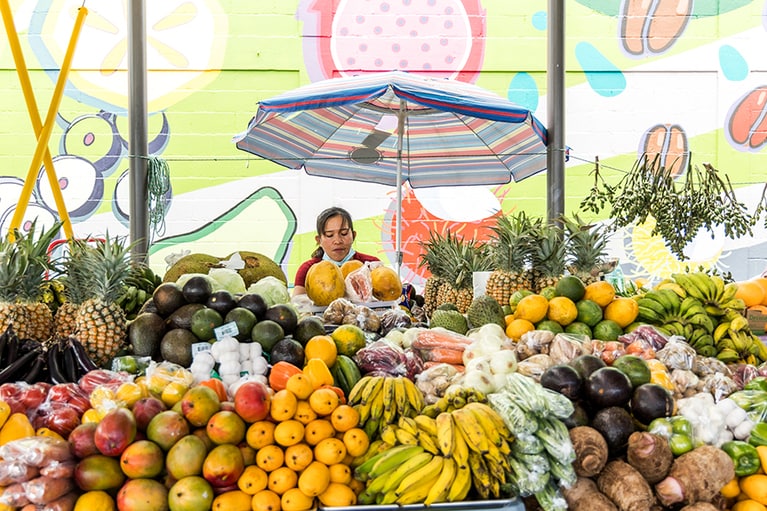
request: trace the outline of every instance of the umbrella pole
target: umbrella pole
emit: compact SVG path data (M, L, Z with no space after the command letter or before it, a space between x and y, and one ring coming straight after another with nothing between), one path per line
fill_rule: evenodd
M400 107L397 117L398 121L397 132L398 130L397 141L397 161L396 184L396 204L397 210L396 215L396 236L395 251L396 259L397 273L401 278L401 268L403 260L403 254L401 245L402 203L402 159L404 132L404 128L406 112L406 101L400 98Z

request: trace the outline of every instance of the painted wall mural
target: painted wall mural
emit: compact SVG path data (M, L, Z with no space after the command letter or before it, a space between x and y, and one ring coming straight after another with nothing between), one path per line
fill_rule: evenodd
M241 249L265 253L280 263L290 278L313 249L316 213L333 204L350 209L358 232L357 249L395 263L396 192L390 187L307 176L235 150L231 137L245 128L259 101L314 80L394 69L476 83L530 109L545 122L547 0L308 0L249 2L218 0L167 0L146 3L149 133L149 154L168 162L169 181L151 172L154 180L150 264L161 272L169 259L190 251L222 256ZM566 142L570 151L565 174L565 212L574 213L589 189L595 160L616 183L641 154L657 155L681 178L689 166L708 162L728 175L741 201L754 210L767 179L767 77L763 48L767 45L767 0L566 0ZM128 72L127 0L86 3L88 11L50 143L57 177L77 237L107 232L127 235L129 225ZM468 238L485 239L496 216L521 208L535 216L546 216L546 175L498 187L403 188L403 278L420 286L427 275L419 265L420 243L433 230L449 229ZM731 241L720 229L700 234L685 250L688 260L679 262L652 231L652 221L616 233L610 248L629 276L663 275L688 265L715 265L741 279L760 273L767 265L767 230L761 221L751 237ZM31 204L17 204L36 143L7 39L0 36L0 106L5 120L0 127L0 228L6 233L17 207L26 207L22 228L36 218L49 224L58 216L51 189L42 169L37 173ZM44 117L81 0L11 0L14 20L41 112Z

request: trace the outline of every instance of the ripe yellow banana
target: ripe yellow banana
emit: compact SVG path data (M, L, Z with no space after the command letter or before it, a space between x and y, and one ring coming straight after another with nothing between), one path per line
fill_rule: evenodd
M712 297L712 301L716 303L721 302L724 295L725 285L724 281L722 277L718 275L711 275L710 278L714 285L714 292Z
M739 332L744 329L748 327L748 320L742 315L738 315L730 321L730 329L736 332Z
M398 426L413 435L417 435L418 431L418 427L417 424L413 418L405 416L400 416L398 419Z
M434 479L438 477L443 467L444 457L438 455L432 457L428 463L420 468L415 470L407 475L401 482L395 491L395 495L398 503L402 504L418 502L422 502L428 494L428 487L426 492L421 496L420 490L413 496L413 491L422 486L425 481L431 481L433 486ZM415 498L417 494L421 498ZM405 498L408 493L409 497Z
M405 445L418 445L419 443L417 436L404 429L399 427L395 427L395 433L398 443Z
M391 424L386 424L379 430L379 436L382 441L392 446L396 445L398 442L396 432L397 427Z
M415 383L408 378L404 378L402 383L406 391L407 400L410 404L410 407L414 410L417 415L425 406L425 400L422 392L415 384Z
M727 335L730 325L730 321L726 321L718 324L713 333L713 338L716 343L721 339Z
M454 427L454 444L452 454L452 456L456 463L460 467L468 467L469 459L469 452L470 450L462 432L460 428Z
M447 496L447 502L456 502L463 501L467 496L472 487L472 482L471 471L468 465L459 465L456 461L456 474Z
M397 415L402 416L408 412L409 405L407 393L404 382L407 378L402 377L394 378L393 386L394 398Z
M441 472L429 491L424 501L426 506L436 503L446 501L457 473L457 466L455 462L452 458L444 458Z
M390 492L394 492L405 478L431 461L435 457L431 454L423 451L407 460L402 461L400 465L387 473L383 477L387 478L383 484L380 493L386 494Z
M432 436L437 437L437 431L436 420L433 418L425 415L419 414L414 417L414 420L420 430L425 432Z
M418 430L417 436L419 445L421 445L424 449L426 451L436 455L441 453L436 436L432 436L432 435L422 430Z
M490 497L490 492L491 476L489 471L481 454L475 451L470 451L469 456L469 463L475 488L482 498L486 498Z
M440 452L445 456L451 456L455 449L455 444L456 428L454 423L452 414L448 412L441 412L435 420L437 429L437 443L440 449Z

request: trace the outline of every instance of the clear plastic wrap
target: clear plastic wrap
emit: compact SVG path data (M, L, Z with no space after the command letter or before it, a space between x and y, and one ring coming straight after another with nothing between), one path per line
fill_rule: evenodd
M115 372L126 372L135 376L139 376L144 374L151 361L151 357L144 357L132 355L124 355L126 356L115 357L112 361L111 370Z
M554 364L568 363L579 356L585 354L591 354L592 350L592 341L588 336L580 334L563 333L559 333L554 336L549 346L549 350L548 354L551 358Z
M368 263L363 265L349 273L344 279L345 291L345 297L354 302L361 303L370 302L373 298L373 291L371 273Z
M692 370L678 369L673 369L670 374L670 378L674 386L674 396L677 398L690 397L698 392L697 387L699 383L699 378Z
M368 373L385 374L391 376L403 376L407 374L406 364L405 350L383 338L366 346L358 351L354 356L355 361L360 369L362 373Z
M27 481L39 475L39 468L34 466L29 465L19 460L12 459L8 460L0 460L0 486L4 487L15 483L19 483Z
M11 459L31 466L40 467L53 461L68 461L74 458L68 441L57 438L45 436L34 436L14 440L0 446L0 458L6 460Z
M399 307L393 307L395 308L385 310L380 317L380 326L381 334L385 336L390 331L396 328L410 328L413 324L412 318L406 311Z
M652 325L646 324L638 326L630 332L621 335L621 336L617 339L625 344L630 344L637 340L641 340L648 344L653 350L657 351L663 348L670 338Z
M461 374L453 364L435 364L416 375L415 380L415 384L424 395L426 404L434 404L439 398L443 396L447 388L459 378Z
M592 354L599 357L608 365L610 365L619 357L626 354L625 344L619 341L610 341L592 340Z
M66 438L73 429L79 425L82 413L74 406L66 402L61 402L49 400L32 410L28 410L27 414L33 427L37 429L45 427Z
M342 319L340 324L352 324L364 330L371 332L377 332L380 328L381 322L380 318L374 310L367 306L363 305L357 305L347 310Z
M522 335L516 346L517 357L521 361L538 354L547 354L549 350L549 346L555 336L555 333L545 330L533 330Z
M683 338L676 336L672 336L664 347L656 352L656 358L662 362L670 370L676 369L693 370L696 352Z
M343 324L343 319L346 314L353 311L355 306L351 301L345 298L339 298L334 300L328 305L323 313L323 321L328 324L335 325L339 325Z
M730 368L723 362L713 357L705 357L700 355L696 355L692 371L700 377L701 377L711 374L723 374L729 376L731 376Z
M11 413L26 413L27 410L35 408L44 402L51 387L51 383L39 382L31 384L23 382L7 383L0 385L0 399L5 402L9 406Z
M739 389L736 383L728 376L721 374L712 374L701 378L698 387L698 391L704 393L709 393L714 397L715 403L727 397Z
M62 383L51 386L47 393L46 400L54 402L66 403L74 407L81 415L91 407L88 394L78 384L72 383Z
M554 363L550 356L546 354L535 354L519 362L518 362L516 371L520 374L533 379L534 381L539 382L542 375L548 368L554 365Z
M738 388L738 390L742 389L749 381L759 376L758 370L755 366L748 364L734 364L729 367L730 376Z
M44 476L40 476L22 484L27 497L30 502L39 505L45 505L66 495L75 489L74 480L69 478L55 478Z
M116 390L120 384L127 381L131 381L133 375L104 369L97 369L88 372L77 382L80 387L88 396L97 386L109 386Z

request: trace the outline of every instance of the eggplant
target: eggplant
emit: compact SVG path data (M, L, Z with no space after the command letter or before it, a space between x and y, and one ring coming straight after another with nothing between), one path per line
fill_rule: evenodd
M572 400L576 400L580 395L583 384L583 379L577 370L572 366L565 364L556 364L546 369L542 374L540 380L540 384L544 387L562 394Z

